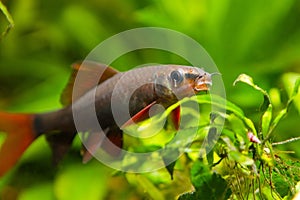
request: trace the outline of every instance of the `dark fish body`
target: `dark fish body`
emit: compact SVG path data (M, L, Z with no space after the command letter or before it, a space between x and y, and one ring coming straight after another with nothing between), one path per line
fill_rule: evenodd
M16 114L0 112L0 130L8 133L8 136L0 151L0 163L6 162L6 164L0 166L0 176L10 169L34 139L43 134L45 134L53 152L54 162L57 163L68 150L77 132L95 132L99 130L94 129L90 119L90 112L91 108L95 108L96 115L100 126L107 138L118 147L122 148L122 131L120 127L135 122L141 121L149 116L148 112L152 105L157 104L161 104L166 108L184 97L190 96L200 91L207 91L211 83L211 79L210 75L201 69L193 67L176 65L169 65L153 66L138 68L125 72L119 72L104 65L91 62L81 64L83 65L78 64L74 66L75 71L71 77L69 84L63 95L63 101L66 106L63 109L48 113L40 114ZM85 163L92 158L91 154L96 143L94 137L87 142L92 148L85 149L83 158ZM80 116L84 125L80 130L75 126L73 113ZM86 74L79 84L82 89L72 89L76 86L75 79L78 73ZM105 140L100 143L106 151L113 155L119 152L112 152L106 147ZM98 80L97 70L102 70L104 79ZM17 150L12 148L13 144L21 147Z

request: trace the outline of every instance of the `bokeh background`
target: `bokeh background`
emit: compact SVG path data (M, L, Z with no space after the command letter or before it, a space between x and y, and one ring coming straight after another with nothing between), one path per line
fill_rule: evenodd
M24 112L43 112L60 108L60 95L69 77L71 63L84 59L95 46L107 38L122 31L138 27L155 26L173 29L188 35L200 43L214 60L222 75L226 89L228 100L233 102L244 110L246 115L258 122L259 118L258 112L264 98L260 93L241 83L234 87L233 83L239 74L246 73L251 76L258 85L270 92L276 110L280 109L286 102L294 81L300 75L300 0L253 0L249 1L229 0L180 0L150 1L130 0L126 1L116 0L56 1L46 0L17 0L13 1L3 0L15 22L15 27L0 40L0 110ZM127 174L113 179L106 175L112 171L96 162L82 166L78 151L80 144L76 141L73 148L62 165L54 169L51 165L50 150L42 137L26 152L18 167L6 177L0 179L0 199L14 199L17 195L21 199L34 199L43 195L43 199L102 199L142 199L144 193L143 189L136 189L139 184L151 189L151 184L138 175ZM178 57L159 51L146 50L141 52L134 52L124 56L114 63L114 67L123 71L144 63L168 63L185 64ZM300 98L291 107L289 114L276 130L274 142L300 136L299 126ZM300 158L299 141L278 147L283 150L296 152L290 155L295 159ZM0 12L0 31L3 32L8 24L4 15ZM162 179L152 174L153 181L159 185ZM177 182L167 182L169 188ZM177 192L169 189L170 194ZM183 181L187 177L181 177Z

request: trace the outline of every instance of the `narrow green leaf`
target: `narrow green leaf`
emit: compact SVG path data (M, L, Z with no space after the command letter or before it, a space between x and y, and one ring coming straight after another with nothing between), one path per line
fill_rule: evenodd
M216 143L218 138L215 137L218 136L217 132L217 128L215 127L210 127L209 132L208 130L207 141L206 139L207 143L205 148L206 150L206 158L208 162L209 166L212 166L214 162L214 150L210 148L210 147Z
M279 122L287 113L287 109L284 109L280 111L273 121L271 125L272 130L273 129L277 126Z
M272 118L272 114L273 108L272 104L269 104L268 108L267 109L263 115L262 116L262 122L261 120L262 125L261 123L262 133L265 137L267 133L268 133L270 125Z
M245 118L242 118L247 126L253 131L254 135L258 136L257 135L257 132L253 123L252 120L249 119L249 118L243 117Z
M297 94L300 84L300 74L298 73L285 73L282 77L282 81L284 84L286 90L289 96L289 98L291 98Z
M231 140L227 137L221 137L224 142L226 143L228 150L229 151L237 151L237 149Z
M141 175L137 175L137 179L136 179L138 184L150 195L152 199L163 200L165 199L163 195L159 189L148 179L145 176Z
M299 90L300 84L300 77L298 77L298 78L295 82L292 94L291 98L292 98L297 95Z
M273 107L275 108L273 109L280 108L282 107L282 103L280 89L278 88L271 88L269 92L269 93Z
M236 139L235 134L232 130L224 128L222 131L222 135L226 136L227 137L232 141L234 141Z
M285 117L288 112L289 107L290 105L293 101L296 96L297 96L300 84L300 78L298 78L295 82L292 92L292 93L288 102L286 108L282 109L274 119L270 126L270 128L266 137L263 142L264 143L270 138L273 131L277 126L280 121Z
M238 117L252 130L255 135L257 135L257 133L255 127L253 123L249 118L245 117L244 113L239 107L223 98L215 95L209 94L207 95L202 95L195 97L189 98L192 100L196 101L200 104L207 103L222 109L224 109L233 113Z
M254 164L254 160L241 153L237 151L233 151L229 152L229 156L228 154L229 159L233 160L242 165L246 166L250 166Z
M287 104L287 108L288 110L290 105L296 98L298 99L296 100L300 100L300 95L298 94L300 83L300 77L297 79L296 79L293 89L292 93L289 100ZM296 101L295 105L298 107L298 111L300 112L300 105L298 101Z
M231 102L219 96L211 94L203 94L205 95L200 95L191 97L189 98L185 98L167 108L164 112L164 113L157 117L157 118L154 123L159 123L164 120L165 120L168 115L176 108L181 105L189 101L193 101L198 103L199 104L210 104L216 108L218 108L223 112L225 113L225 111L231 112L243 121L246 126L253 132L253 134L257 136L257 132L253 122L248 118L247 118L242 110L237 106Z
M254 163L253 159L252 159L241 153L238 150L232 142L228 137L222 137L222 140L226 143L228 150L229 153L228 154L229 159L230 159L237 162L238 163L245 166L253 165Z
M286 199L281 197L280 197L278 193L273 191L275 190L274 189L270 187L263 187L261 193L262 191L263 196L264 194L265 199L275 200L279 200Z
M203 94L205 95L200 95L191 97L189 98L185 98L174 104L169 107L164 113L161 117L162 118L166 117L167 116L171 113L171 111L178 107L180 105L186 102L191 101L195 101L199 103L200 104L211 104L217 107L225 110L225 109L234 113L241 118L245 117L244 112L239 107L223 98L219 96L211 94Z
M5 16L9 24L4 31L1 36L0 39L1 41L2 37L3 37L8 33L10 29L14 27L14 21L12 17L6 7L2 2L1 0L0 2L0 9Z
M12 17L8 11L6 7L2 2L1 0L0 3L0 10L2 11L6 18L9 23L13 26L14 26L14 22Z
M270 138L273 131L276 127L282 118L283 120L283 117L285 117L287 113L287 108L283 109L282 109L274 119L271 124L269 129L268 133L262 143L264 143Z
M288 107L293 101L294 103L294 104L298 110L299 114L300 112L300 93L298 93L300 84L300 74L296 73L287 73L283 75L282 80L284 84L286 90L289 96Z

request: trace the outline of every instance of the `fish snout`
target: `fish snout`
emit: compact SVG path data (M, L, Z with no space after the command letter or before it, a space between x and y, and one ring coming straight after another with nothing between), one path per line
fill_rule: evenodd
M212 85L212 83L211 76L214 74L210 74L206 72L202 75L198 76L195 80L194 90L197 92L204 91L209 91Z

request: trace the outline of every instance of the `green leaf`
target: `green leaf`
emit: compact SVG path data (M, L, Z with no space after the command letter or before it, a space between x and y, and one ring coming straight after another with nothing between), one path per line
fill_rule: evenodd
M282 79L287 92L289 94L289 98L288 105L294 100L294 103L300 114L300 93L298 93L300 84L300 74L294 73L287 73L283 75Z
M265 198L265 199L270 200L282 200L283 198L279 196L280 195L276 192L274 192L274 189L270 187L263 187L261 193L262 191L262 193Z
M163 200L165 199L163 195L159 189L150 181L145 176L141 175L137 175L137 179L136 179L139 186L143 188L151 197L152 199Z
M245 125L245 124L242 119L233 114L230 114L227 118L228 122L229 122L227 126L228 126L228 129L229 127L231 131L232 131L246 140L247 136L247 131L248 131Z
M300 85L300 74L299 76L295 82L293 89L293 90L291 98L295 97L298 93Z
M239 107L223 98L222 97L211 94L206 94L208 95L202 95L191 97L190 100L196 101L200 104L210 104L219 108L229 111L233 113L243 121L252 131L256 136L257 134L257 132L253 123L250 119L246 117L243 111ZM188 98L183 100L188 100Z
M296 99L300 101L300 93L298 93L300 84L300 77L298 78L297 78L294 84L294 86L291 94L286 107L287 107L286 109L288 110L290 105L293 101L296 102L298 102L295 104L297 106L299 102L294 100Z
M230 151L228 155L229 159L233 160L240 164L244 166L250 166L254 164L254 163L253 159L252 159L245 155L237 151Z
M284 84L286 90L289 95L289 98L291 98L297 94L298 92L299 87L300 83L300 74L296 73L286 73L282 76L282 80Z
M262 125L262 133L265 137L266 136L269 130L270 125L272 118L273 107L272 104L269 104L268 108L267 109L263 115L262 118L261 127Z
M218 138L215 137L218 136L217 132L217 128L215 127L210 127L209 131L208 132L207 138L206 151L206 158L208 162L209 166L212 166L214 162L214 149L209 148L216 143Z
M282 107L282 103L280 89L278 88L271 88L269 92L269 93L273 107L275 108L273 109L280 108Z
M14 21L12 17L6 7L2 2L1 0L0 2L0 9L5 16L9 24L6 28L2 34L0 38L0 40L8 33L10 29L14 27Z
M142 174L126 173L126 178L127 180L130 184L135 186L142 191L147 193L151 198L149 199L154 199L163 200L165 199L162 193L154 184L148 177Z
M199 161L198 161L196 162L195 162L191 170L191 179L194 186L196 188L196 192L191 193L187 193L183 195L178 199L200 199L198 198L205 199L228 199L231 194L231 191L226 181L219 175L215 173L211 173L207 165Z
M275 172L273 172L272 175L272 181L275 187L277 192L279 193L281 197L285 197L284 196L288 195L288 194L290 190L290 187L288 183L287 185L287 181L282 175Z
M199 197L197 192L188 192L190 193L185 193L179 196L178 200L198 200L202 197Z
M191 171L191 181L194 186L197 189L195 190L202 188L205 183L209 182L212 176L211 172L210 171L209 167L202 162L200 161L196 161L193 165Z
M210 180L204 183L202 187L193 192L183 194L177 199L182 200L195 200L204 199L217 200L228 199L232 193L227 183L219 174L213 173Z
M278 124L283 117L287 114L287 109L284 109L280 111L277 115L273 121L271 125L271 129L273 130Z
M240 74L238 78L234 81L233 85L235 86L237 82L243 82L251 86L254 86L253 79L253 78L245 74Z
M247 84L256 90L260 92L264 95L264 102L262 106L261 106L263 111L264 110L266 109L264 108L268 108L267 107L271 102L271 100L269 94L264 90L255 84L254 83L252 77L248 76L250 75L244 74L240 74L236 80L234 81L233 85L235 86L238 82L242 82Z
M270 126L269 132L268 133L266 137L263 142L264 143L270 138L273 131L277 126L280 121L285 117L288 112L289 107L290 105L294 100L296 96L300 96L298 92L300 84L300 78L296 79L296 80L293 88L289 99L287 104L285 108L281 110L278 114L274 119Z
M229 159L230 159L244 166L249 166L254 164L254 160L245 155L239 152L238 150L232 142L228 137L222 137L222 140L226 143L228 150L228 155Z
M269 140L273 131L277 126L282 119L286 116L287 112L287 108L283 109L277 114L277 115L272 122L269 129L268 133L262 143L264 143L268 140Z
M300 76L295 82L293 89L293 91L291 96L288 102L287 109L288 109L290 104L292 103L290 102L294 102L297 108L298 108L299 114L300 112L300 93L298 93L300 85Z
M180 152L178 151L173 151L173 155L172 156L170 155L164 155L162 159L163 159L163 161L166 166L166 168L170 175L172 180L173 180L173 174L175 165L177 160L176 158L178 158L180 154Z

